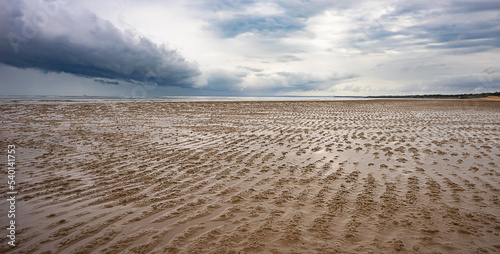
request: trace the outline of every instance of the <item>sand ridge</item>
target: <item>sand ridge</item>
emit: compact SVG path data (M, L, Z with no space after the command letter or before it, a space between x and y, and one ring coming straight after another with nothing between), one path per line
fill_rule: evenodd
M399 252L412 253L492 253L499 252L500 214L500 103L492 100L370 100L366 101L250 102L72 101L7 101L0 104L2 147L14 142L19 150L19 242L15 250L1 243L1 253L355 253L364 252L387 253ZM6 216L0 216L1 225L7 225Z

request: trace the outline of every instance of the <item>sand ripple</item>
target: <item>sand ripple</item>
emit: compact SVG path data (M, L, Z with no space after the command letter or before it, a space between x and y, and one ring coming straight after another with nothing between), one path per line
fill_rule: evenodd
M428 253L434 252L500 253L500 102L475 100L374 100L370 101L298 102L185 102L63 101L4 101L0 106L2 148L14 142L19 150L18 245L12 249L2 242L1 253L321 253L399 252ZM7 225L7 217L1 215L1 225ZM1 206L7 207L5 194Z

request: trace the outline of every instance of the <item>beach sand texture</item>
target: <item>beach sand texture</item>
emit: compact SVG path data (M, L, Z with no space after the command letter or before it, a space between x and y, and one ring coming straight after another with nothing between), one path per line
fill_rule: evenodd
M2 237L0 253L378 253L500 253L500 102L484 100L378 100L299 102L184 102L136 101L2 101L0 107L2 152L10 143L17 146L17 246L12 248L7 245L8 238ZM0 223L4 228L8 226L6 194L2 195Z

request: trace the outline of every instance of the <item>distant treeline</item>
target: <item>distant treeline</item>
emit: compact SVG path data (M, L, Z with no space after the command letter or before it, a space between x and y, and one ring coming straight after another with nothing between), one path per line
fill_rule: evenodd
M487 97L490 96L500 96L500 92L496 91L498 92L487 93L467 94L456 94L452 95L448 94L439 94L417 95L397 95L377 96L367 96L367 98L443 98L460 99L481 98Z

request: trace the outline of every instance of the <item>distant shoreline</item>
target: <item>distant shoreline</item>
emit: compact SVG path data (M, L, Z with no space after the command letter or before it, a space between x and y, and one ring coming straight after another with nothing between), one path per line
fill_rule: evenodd
M82 100L86 101L95 100L129 100L138 101L142 100L161 101L161 100L168 101L308 101L351 100L384 99L485 99L500 100L500 92L494 92L492 93L466 94L437 94L415 95L390 95L368 96L168 96L146 97L105 96L63 96L41 95L4 95L0 96L0 100Z
M451 99L465 99L486 98L493 97L493 99L500 99L500 92L494 92L493 93L489 93L467 94L438 94L416 95L397 95L375 96L368 96L365 98L430 98Z

